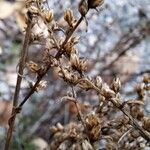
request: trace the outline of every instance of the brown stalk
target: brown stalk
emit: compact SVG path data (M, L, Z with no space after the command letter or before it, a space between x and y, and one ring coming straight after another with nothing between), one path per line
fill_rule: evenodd
M22 79L21 75L23 74L23 70L24 68L25 62L27 55L27 50L29 45L30 37L31 30L32 26L31 20L29 20L27 24L27 26L25 38L22 51L21 53L21 57L19 65L19 69L18 74L16 86L14 97L13 104L12 115L10 119L9 120L9 128L7 134L5 146L5 150L9 150L10 145L12 137L13 130L14 128L15 120L17 113L20 113L21 109L25 103L29 98L35 91L37 86L41 80L48 71L50 69L51 65L49 64L45 72L40 76L39 77L36 82L27 95L19 105L20 106L16 106L18 105L18 100L20 88L21 83ZM59 50L54 58L59 59L64 52L63 49L64 46L69 40L73 34L74 32L82 21L83 19L83 17L81 17L76 24L72 30L68 35L63 43L58 50Z
M29 46L30 40L30 36L32 25L32 21L30 20L28 20L27 23L26 33L24 41L23 46L21 53L20 61L19 63L19 67L17 79L15 90L13 101L13 106L11 115L13 116L9 119L9 127L7 133L5 146L5 150L9 150L9 149L11 142L13 130L15 122L16 113L16 109L15 108L17 107L18 103L19 94L21 85L22 77L25 64L25 63L27 56L27 51Z
M150 142L150 134L149 136L148 132L145 131L138 123L130 114L127 110L126 111L124 107L120 107L123 106L118 102L116 102L112 99L108 100L111 101L115 107L116 107L121 111L129 118L130 122L131 125L136 129L137 129L142 137L149 142Z
M73 87L72 88L72 92L74 100L75 101L73 101L77 110L79 119L80 119L82 123L86 130L86 124L84 122L83 116L81 111L79 107L78 101L77 100L75 91Z

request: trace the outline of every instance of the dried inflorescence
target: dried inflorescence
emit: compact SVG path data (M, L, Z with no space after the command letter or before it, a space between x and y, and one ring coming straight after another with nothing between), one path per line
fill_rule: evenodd
M78 19L75 18L71 9L66 10L63 16L64 20L67 24L66 28L62 30L55 19L53 10L46 8L43 0L27 0L28 18L26 18L32 22L31 36L31 40L30 44L34 43L35 39L38 42L43 44L43 59L38 63L31 61L27 62L26 66L30 72L34 73L37 80L34 85L30 86L31 90L27 96L19 106L20 109L23 105L33 93L46 87L47 82L42 80L50 68L58 68L58 76L65 81L72 90L70 94L62 98L62 100L66 99L74 103L78 113L79 122L72 123L72 122L64 126L59 123L55 126L51 127L51 131L53 135L50 142L50 149L55 150L55 149L66 150L79 149L87 150L100 149L99 141L104 140L106 150L107 149L116 149L120 148L127 149L131 149L135 148L139 149L141 145L137 144L142 138L142 144L146 145L146 141L150 141L149 129L150 119L144 115L143 105L139 102L144 102L145 93L150 90L150 76L145 76L142 83L136 88L139 97L133 101L123 101L120 93L121 87L121 83L119 78L115 78L110 85L103 81L100 76L93 78L85 75L88 65L88 61L83 58L80 58L78 50L75 46L80 40L77 36L73 36L73 34L90 9L95 9L103 4L104 0L81 0L78 10L82 17ZM95 93L99 99L97 106L91 106L90 111L84 115L80 109L76 92L76 87L84 91L95 91ZM44 24L44 32L42 29L39 38L37 38L32 29L36 26L40 28L39 23ZM59 37L56 31L64 34Z
M69 124L65 126L58 124L55 126L51 127L51 132L53 132L54 136L52 142L50 144L49 148L55 150L57 149L66 150L78 149L79 150L93 150L91 143L88 141L86 133L84 133L84 128L82 124L77 124L72 122L72 123Z
M63 96L65 97L61 99L66 99L74 103L78 113L79 118L82 124L71 123L65 126L66 127L61 126L53 127L53 136L51 140L50 147L53 149L72 149L72 147L79 149L83 149L84 145L89 145L89 149L94 149L95 144L99 140L105 139L107 149L111 149L119 147L130 147L130 143L128 146L125 142L132 139L135 143L133 145L136 143L133 138L138 138L142 137L148 139L150 138L148 133L149 119L144 117L144 111L143 106L139 101L144 101L145 92L148 88L149 81L149 77L145 76L142 83L136 89L139 96L139 100L123 102L121 96L120 91L121 87L121 83L118 77L115 78L110 85L104 82L100 76L93 78L84 75L87 70L88 64L84 58L80 58L78 50L75 45L81 41L77 36L72 36L78 26L82 20L86 15L90 9L95 9L103 4L104 0L81 0L78 9L81 17L78 21L70 8L66 10L63 17L67 24L66 28L63 32L66 38L60 37L55 37L55 28L62 33L62 29L59 29L59 25L55 20L52 10L45 9L43 3L38 2L32 2L28 5L30 13L32 13L32 16L37 18L43 21L47 27L49 35L46 43L51 43L51 46L47 45L44 54L44 58L43 63L39 65L33 62L29 62L27 65L30 71L37 74L39 76L44 73L46 69L42 67L47 68L47 66L58 67L58 76L64 80L69 86L74 87L78 87L84 90L91 90L96 91L96 93L99 98L99 105L93 109L91 106L91 112L85 115L83 115L78 104L78 101L75 93L75 89L73 89L72 94L68 96ZM115 114L119 115L118 114L119 109L123 113L117 118L111 119ZM44 87L39 85L36 89L40 89L40 87ZM56 55L51 51L55 51L57 53ZM142 124L142 128L138 123ZM133 126L131 133L131 126ZM134 132L137 132L135 136ZM63 55L65 57L60 57Z

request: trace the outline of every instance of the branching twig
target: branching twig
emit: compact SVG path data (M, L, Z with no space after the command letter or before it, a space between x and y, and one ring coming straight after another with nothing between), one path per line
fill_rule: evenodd
M131 125L136 129L137 129L142 137L149 142L150 142L150 136L139 124L130 114L122 105L118 100L117 102L113 99L115 98L111 98L107 100L109 101L116 107L121 111L129 118L130 122ZM100 95L104 96L102 91L100 90L102 89L100 89L93 84L95 83L93 83L89 80L86 78L82 78L84 79L80 79L77 83L77 84L83 81L84 81L91 85L91 87L97 91Z
M13 108L12 112L12 116L9 120L9 126L10 126L8 130L7 135L5 146L5 150L7 150L9 149L12 136L14 126L16 115L18 112L19 114L22 107L32 94L35 92L36 88L41 80L45 75L47 73L51 66L50 63L46 70L43 74L39 76L36 82L27 95L19 105L17 108L18 102L19 93L20 89L20 86L22 78L23 77L19 76L23 74L23 70L24 68L25 62L27 55L27 50L29 45L30 39L31 28L32 28L31 20L30 19L27 25L26 34L23 46L23 49L21 55L21 59L19 64L19 68L17 81L16 88L14 96ZM71 37L74 32L82 21L83 19L83 17L81 17L77 22L76 24L71 31L66 37L66 38L63 43L58 50L57 54L55 56L56 59L59 59L64 52L63 49L64 46ZM54 37L53 39L55 39Z
M116 107L121 111L129 118L130 122L130 123L134 128L138 130L141 136L149 142L150 142L150 134L149 136L148 132L145 131L138 123L130 114L127 110L123 107L122 106L119 102L117 102L113 99L109 99L109 101L111 101L115 107Z

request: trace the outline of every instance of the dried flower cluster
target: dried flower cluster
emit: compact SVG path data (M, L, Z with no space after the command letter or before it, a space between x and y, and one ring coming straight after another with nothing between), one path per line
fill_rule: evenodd
M108 149L128 149L126 150L135 149L142 149L149 145L149 137L150 117L145 117L143 105L144 105L144 96L141 100L141 92L145 93L149 88L149 76L145 75L142 83L143 87L139 93L139 86L137 91L138 97L134 100L130 100L125 102L121 100L121 95L120 97L119 91L121 87L120 80L116 78L109 87L105 82L104 84L102 80L99 76L94 80L86 78L79 79L78 83L81 88L85 90L90 90L92 89L97 91L99 98L99 105L94 108L92 106L88 113L83 115L81 112L78 112L81 117L81 123L70 123L68 125L64 126L62 131L54 129L54 127L51 128L51 132L52 130L54 135L52 141L50 145L50 149L63 149L62 145L67 146L67 149L73 149L73 145L79 149L84 149L82 145L87 139L87 146L85 149L91 150L98 149L101 147ZM71 134L66 131L72 124L74 125L75 131L77 130L75 138L79 138L80 142L75 141L70 138ZM74 97L70 95L72 97L66 96L64 98L73 102L77 104L77 100ZM58 133L61 140L62 140L60 144L58 144L57 137ZM122 111L122 114L118 115L118 110ZM68 138L64 139L64 133ZM139 124L143 126L141 128ZM114 116L117 115L117 117ZM82 139L81 137L82 134Z
M53 134L52 140L50 142L50 149L54 150L58 149L63 150L71 150L75 149L82 150L91 150L98 149L102 146L107 149L141 149L147 145L150 140L150 118L146 117L145 118L143 106L145 93L150 90L150 76L145 76L142 83L137 88L138 97L136 100L128 101L123 101L120 93L121 85L119 78L115 78L110 86L104 82L100 76L92 78L84 74L88 66L87 60L79 57L79 51L75 46L80 41L78 37L73 35L73 34L90 9L95 9L103 4L104 0L81 0L78 10L81 15L81 18L77 19L74 15L71 9L66 10L63 16L64 20L67 24L66 29L61 29L54 17L53 10L47 8L44 0L26 0L27 11L27 20L32 24L31 31L30 44L33 44L35 41L41 43L42 41L43 49L43 59L40 64L32 61L27 62L26 66L30 72L34 73L37 80L30 88L30 92L17 107L21 108L31 95L36 91L38 91L46 87L46 81L41 80L47 73L50 68L57 68L59 77L65 81L72 90L72 93L62 98L73 102L78 112L79 122L72 123L72 122L64 126L58 123L56 126L51 127L51 131ZM89 90L95 91L99 100L97 107L92 106L87 114L83 114L79 106L76 91L76 87L86 91ZM35 33L35 27L40 29L42 25L45 28L39 32ZM64 35L60 37L58 36L57 32L62 32ZM123 112L118 114L118 112Z

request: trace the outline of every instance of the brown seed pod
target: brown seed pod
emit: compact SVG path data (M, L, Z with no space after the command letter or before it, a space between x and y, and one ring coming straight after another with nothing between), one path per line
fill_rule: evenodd
M147 84L150 83L150 75L146 74L145 76L144 74L143 81L146 85Z
M118 93L119 92L121 87L121 83L119 78L115 78L112 83L111 88L115 93Z
M53 20L54 14L53 15L53 10L48 10L47 12L46 10L45 16L45 20L49 23Z
M150 118L146 117L144 119L143 128L149 132L150 132Z
M102 78L99 76L97 76L96 79L96 83L95 83L97 87L101 89L102 87Z
M84 0L82 0L79 4L78 9L81 15L81 16L85 16L87 14L88 10L88 5L86 1Z
M70 9L69 9L65 11L64 15L64 19L68 24L70 27L73 27L73 25L75 21L74 14L73 16L73 11Z
M88 0L88 8L91 9L95 9L100 6L104 3L104 0Z

